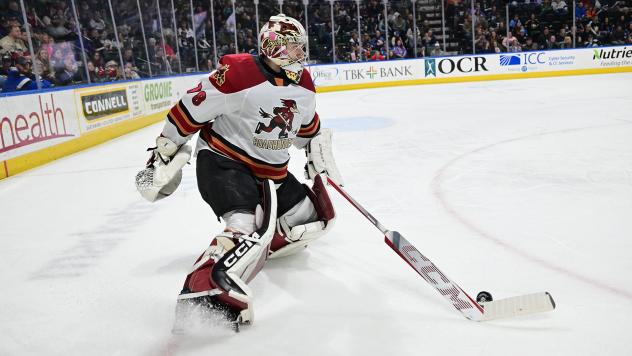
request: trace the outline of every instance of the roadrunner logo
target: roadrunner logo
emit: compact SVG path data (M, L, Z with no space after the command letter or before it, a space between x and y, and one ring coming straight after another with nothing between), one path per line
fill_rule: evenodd
M225 82L225 75L227 71L228 71L230 66L228 65L223 65L214 72L211 76L219 86L222 86Z
M271 114L260 108L259 113L262 118L272 118L267 125L262 122L258 123L255 129L255 133L258 134L262 132L272 132L275 128L280 128L279 139L286 138L288 137L288 132L292 131L292 126L295 114L299 113L296 102L290 99L281 99L282 105L284 106L274 107Z
M293 122L295 114L299 113L297 106L296 101L289 99L281 99L282 106L274 107L271 114L267 112L262 108L259 109L259 115L265 119L271 119L267 125L262 122L258 122L255 130L255 134L259 134L262 132L271 132L276 129L280 129L278 136L278 140L271 140L254 137L253 140L253 144L257 147L270 150L279 150L286 149L291 146L293 139L288 138L288 133L293 131Z

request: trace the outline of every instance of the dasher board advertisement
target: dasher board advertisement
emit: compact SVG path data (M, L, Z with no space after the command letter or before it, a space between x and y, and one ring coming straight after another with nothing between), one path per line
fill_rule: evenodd
M80 126L82 132L87 132L138 116L142 113L141 102L138 98L139 90L140 85L134 85L130 88L130 85L112 86L82 89L75 90L76 96L77 111L80 118Z
M0 160L5 160L61 143L74 138L79 137L80 133L73 98L73 90L66 91L54 91L37 94L18 96L0 97Z

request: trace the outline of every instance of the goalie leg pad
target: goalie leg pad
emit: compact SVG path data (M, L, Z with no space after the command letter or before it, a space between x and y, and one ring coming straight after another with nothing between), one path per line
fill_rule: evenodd
M270 243L274 233L276 217L276 197L274 185L271 181L265 181L264 186L264 216L262 226L256 231L249 235L245 235L238 232L226 232L217 236L205 252L194 265L194 269L187 278L182 293L178 299L198 298L202 296L211 296L220 304L230 310L232 315L237 315L241 323L251 323L254 317L251 304L252 298L252 292L246 283L253 279L263 266L267 256Z
M290 255L302 251L311 242L327 233L333 226L335 219L335 211L332 204L323 181L322 177L319 175L314 178L314 184L312 188L305 187L307 191L309 200L304 200L295 207L281 217L277 222L277 230L271 243L269 259L273 259ZM300 217L306 218L302 222L297 224L297 222Z

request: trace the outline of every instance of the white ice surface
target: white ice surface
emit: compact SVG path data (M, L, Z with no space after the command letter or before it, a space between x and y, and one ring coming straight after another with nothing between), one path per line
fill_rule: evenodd
M182 185L174 195L153 205L140 200L132 180L148 156L145 151L161 128L158 124L0 182L0 355L469 355L627 355L631 353L632 305L632 74L608 75L405 87L318 94L318 109L324 126L334 128L335 155L346 182L346 189L388 228L399 231L471 295L486 289L497 298L549 290L559 306L554 312L509 320L480 323L467 321L384 244L382 235L332 190L339 218L333 231L299 255L268 263L251 285L255 296L255 324L238 334L212 329L178 340L170 336L175 298L194 259L222 227L197 192L194 164L186 167ZM302 178L303 154L295 150L291 170Z

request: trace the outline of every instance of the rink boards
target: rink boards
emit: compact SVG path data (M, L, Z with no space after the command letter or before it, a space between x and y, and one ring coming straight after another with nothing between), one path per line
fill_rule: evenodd
M34 167L109 140L164 119L167 110L190 88L198 81L200 74L168 77L147 80L122 82L108 85L87 86L62 90L46 91L34 94L0 97L0 179L5 178Z
M106 141L164 119L165 112L190 88L194 87L200 73L195 74L136 81L120 82L107 85L86 86L21 95L0 96L0 179L7 177ZM632 46L610 47L442 57L388 61L350 63L310 66L310 71L318 92L408 85L528 78L573 75L632 72Z
M622 46L544 51L532 51L526 52L437 57L391 61L332 64L311 66L310 71L319 92L395 86L495 80L532 78L571 75L597 74L627 72L632 72L632 46Z

